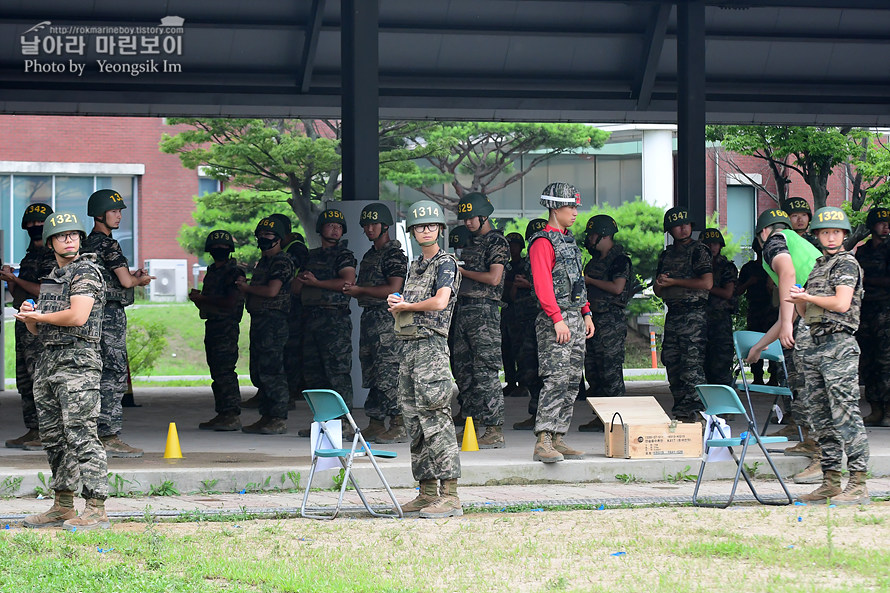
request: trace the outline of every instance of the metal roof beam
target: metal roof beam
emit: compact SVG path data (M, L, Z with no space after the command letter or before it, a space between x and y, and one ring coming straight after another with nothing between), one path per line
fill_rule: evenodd
M302 61L298 83L301 93L306 93L309 89L311 81L315 58L317 50L322 18L325 6L325 0L313 0L309 18L307 22L307 26L302 57Z
M634 85L634 95L637 100L638 109L645 110L648 106L655 80L657 67L660 59L664 44L669 16L672 9L670 4L661 3L653 9L653 14L646 32L646 38L645 49Z

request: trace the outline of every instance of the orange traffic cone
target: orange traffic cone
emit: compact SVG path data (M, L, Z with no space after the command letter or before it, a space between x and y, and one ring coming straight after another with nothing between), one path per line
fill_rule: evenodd
M169 427L164 456L165 459L179 459L183 458L175 422L170 422Z
M467 417L463 434L461 451L479 451L479 449L476 434L472 417Z

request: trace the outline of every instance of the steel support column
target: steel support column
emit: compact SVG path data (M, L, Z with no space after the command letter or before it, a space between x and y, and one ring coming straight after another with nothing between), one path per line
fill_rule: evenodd
M341 103L342 127L342 200L378 199L379 182L378 131L378 2L374 0L342 0L341 7L342 14L341 53L343 78Z
M677 3L678 117L678 187L677 204L688 208L690 215L698 230L704 229L705 217L705 120L705 2L701 0L681 0Z

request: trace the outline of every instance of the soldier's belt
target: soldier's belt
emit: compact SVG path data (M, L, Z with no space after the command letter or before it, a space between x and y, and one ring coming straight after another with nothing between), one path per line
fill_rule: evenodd
M336 313L349 314L349 309L348 305L311 305L303 304L303 313L311 315L311 311L316 310L324 310L327 314Z
M49 351L55 351L69 349L76 349L89 348L98 350L100 346L99 341L93 342L85 340L77 340L69 343L51 344L44 344L43 349Z
M811 338L814 344L819 345L823 345L832 342L841 340L850 337L851 339L854 335L845 331L836 331L831 333L827 333L820 335L811 335Z
M470 305L479 304L491 304L496 305L499 303L499 299L493 299L482 297L474 297L464 296L458 295L457 300L458 304Z

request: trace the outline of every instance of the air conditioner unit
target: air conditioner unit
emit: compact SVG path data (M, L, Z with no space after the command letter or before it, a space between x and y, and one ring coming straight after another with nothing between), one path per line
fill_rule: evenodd
M187 293L189 289L187 260L183 259L154 259L144 261L149 275L156 277L147 287L149 300L153 302L183 302L187 300Z

